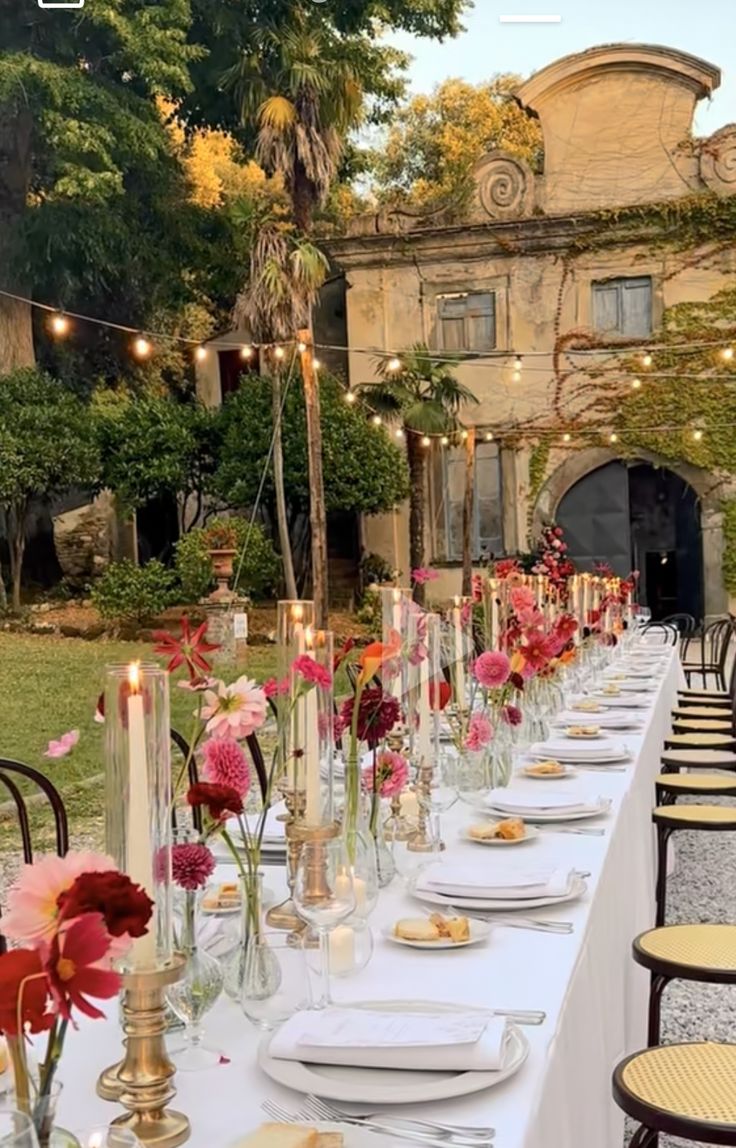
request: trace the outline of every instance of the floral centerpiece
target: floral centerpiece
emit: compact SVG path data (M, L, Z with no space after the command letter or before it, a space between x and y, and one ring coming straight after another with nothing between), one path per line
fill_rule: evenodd
M154 905L144 890L115 868L111 857L83 852L39 858L34 864L24 866L9 892L2 924L4 934L20 946L0 955L0 1030L6 1036L12 1062L17 1107L31 1115L41 1148L48 1146L53 1129L58 1091L57 1072L70 1027L75 1027L74 1012L96 1019L105 1015L92 1001L115 998L122 984L114 962L125 954L134 940L146 934ZM47 1032L46 1050L35 1077L29 1069L25 1038Z

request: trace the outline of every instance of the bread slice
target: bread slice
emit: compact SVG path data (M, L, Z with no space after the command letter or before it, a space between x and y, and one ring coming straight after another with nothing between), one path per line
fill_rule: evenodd
M455 917L447 919L446 926L451 940L455 943L464 942L470 940L470 929L468 917Z
M421 919L401 919L394 926L394 935L400 939L416 941L436 941L441 936L440 931L434 923L430 920L423 918Z
M344 1138L341 1132L328 1132L326 1133L319 1133L319 1148L344 1148Z
M307 1126L273 1123L266 1123L239 1142L236 1148L325 1148L321 1141L319 1133L314 1129Z

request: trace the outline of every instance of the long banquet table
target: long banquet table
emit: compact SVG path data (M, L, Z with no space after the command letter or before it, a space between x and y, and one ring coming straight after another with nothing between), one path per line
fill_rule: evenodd
M416 915L419 907L396 881L383 892L371 920L377 947L368 968L353 978L333 981L336 1001L426 999L501 1008L542 1009L548 1014L543 1026L523 1028L530 1044L529 1059L515 1077L488 1091L423 1107L421 1114L441 1120L494 1125L494 1148L622 1148L623 1119L610 1098L610 1073L620 1056L645 1044L647 975L630 960L632 937L653 922L654 846L651 818L653 783L681 672L675 649L639 732L622 735L634 759L624 772L580 772L577 787L612 798L610 814L581 824L605 827L604 837L547 832L527 847L534 864L558 863L590 872L587 894L580 901L538 911L537 916L574 922L572 935L555 935L497 926L486 944L453 951L429 952L398 946L381 937L381 929L401 916ZM256 1048L261 1037L232 1002L223 996L204 1022L208 1034L230 1061L203 1072L178 1074L175 1106L189 1115L192 1125L191 1148L227 1148L264 1119L259 1106L266 1097L297 1108L301 1098L269 1080L256 1065ZM116 1001L108 1021L82 1022L80 1032L69 1034L60 1074L65 1086L59 1114L61 1123L74 1129L112 1118L114 1108L95 1097L95 1080L101 1069L121 1056ZM458 804L443 819L444 836L454 859L492 867L509 853L462 842L460 831L473 817L472 811ZM267 884L275 888L283 873L269 869ZM538 786L538 782L514 779L515 786Z

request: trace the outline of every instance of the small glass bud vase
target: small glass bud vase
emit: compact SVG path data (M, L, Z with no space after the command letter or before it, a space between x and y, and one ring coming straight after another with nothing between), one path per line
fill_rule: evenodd
M223 987L223 974L220 962L201 947L198 941L198 909L200 892L186 891L185 896L179 948L186 958L187 962L184 976L167 990L167 999L172 1008L185 1021L184 1048L173 1054L173 1060L179 1070L194 1071L210 1067L219 1061L219 1052L208 1048L202 1043L202 1020L214 1005L219 997Z
M263 876L261 872L247 873L240 876L240 934L238 944L224 961L224 990L231 999L239 1001L245 980L249 945L252 938L262 938L263 934L262 903L263 899Z

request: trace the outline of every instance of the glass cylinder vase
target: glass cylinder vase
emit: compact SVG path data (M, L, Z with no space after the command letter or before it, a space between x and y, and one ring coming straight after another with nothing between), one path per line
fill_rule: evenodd
M279 647L279 677L287 686L278 699L278 757L277 774L281 791L286 795L295 820L310 828L316 828L333 823L334 715L333 666L334 644L332 632L308 626L292 635L292 642Z
M407 722L409 729L410 755L412 763L417 769L431 768L438 759L439 747L440 709L435 700L441 681L441 631L440 620L436 615L423 611L412 604L408 622L407 671Z
M411 605L411 589L392 586L380 587L382 630L382 643L386 646L394 646L401 652L405 649L408 638L408 621ZM385 691L395 697L402 706L407 687L405 658L399 652L396 657L384 662L381 668L381 679Z
M105 701L106 849L120 869L145 890L154 902L154 910L145 935L137 939L120 965L122 971L143 971L166 966L172 958L172 886L171 881L172 797L170 751L169 675L159 666L135 662L125 666L111 666L106 669Z
M263 934L263 876L261 872L252 873L248 872L240 875L240 933L237 945L223 962L224 982L224 990L231 999L239 1001L246 972L248 946L252 938L260 938Z
M474 650L473 637L473 599L469 597L455 596L451 607L447 612L445 617L443 663L448 667L452 697L452 701L458 712L463 713L469 708L471 679L470 670Z

